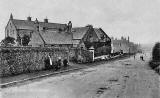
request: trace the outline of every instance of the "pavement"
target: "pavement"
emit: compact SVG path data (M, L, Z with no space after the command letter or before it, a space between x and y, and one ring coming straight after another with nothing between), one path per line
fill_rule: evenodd
M99 64L98 65L94 67L86 68L68 73L60 74L61 75L52 76L45 78L39 79L39 81L35 81L31 80L27 82L22 85L18 85L5 88L1 89L0 92L0 97L5 98L160 98L160 76L148 67L148 64L150 57L149 53L144 57L145 61L141 61L138 54L135 59L132 57L111 62Z
M69 66L65 68L63 67L60 69L56 71L53 69L48 70L36 71L34 72L21 74L12 76L4 77L1 78L0 85L2 88L10 86L16 86L14 85L18 84L31 80L35 80L41 78L47 77L58 74L67 72L75 70L78 70L82 68L83 67L78 66L78 64L76 64L70 63L70 64Z

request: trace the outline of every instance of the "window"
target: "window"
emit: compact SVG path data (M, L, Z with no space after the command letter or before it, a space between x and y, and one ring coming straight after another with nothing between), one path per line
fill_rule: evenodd
M46 27L43 27L43 30L46 30Z
M39 31L39 26L37 26L37 31Z
M7 36L9 36L9 30L7 30Z
M100 36L102 40L105 38L105 35L101 34Z
M12 24L10 22L10 26L12 29Z

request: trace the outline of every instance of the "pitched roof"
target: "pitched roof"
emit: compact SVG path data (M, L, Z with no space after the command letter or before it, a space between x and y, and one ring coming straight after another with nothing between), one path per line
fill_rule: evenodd
M32 32L32 36L30 40L31 40L28 45L37 45L35 46L39 45L37 46L41 45L44 45L43 39L41 37L38 32L34 32L33 34Z
M89 29L89 27L76 27L78 28L73 28L72 31L73 35L73 39L82 39L85 34L86 34ZM100 39L101 39L101 35L105 35L109 38L107 34L100 28L94 28L93 27L94 31L98 37Z
M34 30L34 22L33 21L21 20L13 19L12 21L14 25L15 25L17 29L25 29Z
M98 28L94 28L94 30L99 39L101 39L101 35L103 34Z
M87 32L89 28L87 27L75 27L77 28L72 28L73 38L74 39L82 39L83 37Z
M36 32L33 33L31 40L29 44L29 45L36 44L41 44L42 46L43 43L51 45L58 44L72 44L72 37L71 33L66 32L62 31L62 32L50 30L47 31L47 29L44 33L44 31Z
M44 32L40 32L41 35L46 44L72 44L72 34L67 32L61 31L63 32L55 31L48 31Z
M15 23L16 28L19 29L25 29L34 30L34 28L35 22L33 21L23 20L13 19L12 21L14 25ZM65 29L67 25L66 24L52 23L39 22L39 25L42 27L53 28L60 29L58 28Z
M97 35L99 39L101 39L101 35L106 35L109 39L109 36L100 28L94 28L94 30Z

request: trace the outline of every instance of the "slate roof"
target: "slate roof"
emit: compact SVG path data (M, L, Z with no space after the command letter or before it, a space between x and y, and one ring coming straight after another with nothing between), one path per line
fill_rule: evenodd
M94 30L97 35L99 39L101 39L101 35L106 35L109 39L109 36L100 28L94 28Z
M40 33L46 44L72 44L72 34L67 32L61 31L63 32L55 31L48 31L44 32L40 32Z
M60 44L72 44L72 35L70 33L66 32L62 31L64 32L54 31L47 31L43 32L45 31L41 31L39 32L34 32L32 38L31 39L31 43L30 41L29 45L36 44L41 44L39 43L43 44L44 44L44 43L49 45Z
M74 39L82 39L83 37L87 32L89 28L87 27L75 27L77 28L72 28L73 38Z
M101 29L95 28L94 29L94 30L99 39L101 39L101 34L104 34L99 30Z
M78 28L73 28L72 31L73 35L73 39L82 39L85 34L86 34L89 29L89 27L76 27ZM94 31L98 37L100 39L101 39L101 35L106 35L108 38L108 35L100 28L94 28L93 27Z
M17 29L23 29L34 30L35 21L22 20L14 19L12 21L14 25L15 25ZM39 22L39 26L44 27L51 28L53 28L60 29L58 28L65 29L67 25L66 24L52 23Z
M32 32L32 36L28 45L36 45L34 46L44 45L44 41L43 40L40 36L38 32L34 32L33 34Z

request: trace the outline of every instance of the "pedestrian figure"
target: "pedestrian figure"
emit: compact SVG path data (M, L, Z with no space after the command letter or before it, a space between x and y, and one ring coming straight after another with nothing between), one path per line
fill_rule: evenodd
M135 60L135 56L134 54L134 58Z
M61 59L58 59L58 69L62 68L61 67Z
M50 55L48 55L49 60L51 67L52 65L52 60Z
M141 54L140 58L143 62L144 60L144 59L142 55Z
M64 59L63 62L64 67L67 67L68 65L68 60L66 59Z
M44 61L45 65L45 69L49 69L50 64L50 60L49 57L46 57Z
M61 59L58 59L56 62L55 69L56 71L60 69L61 65Z

